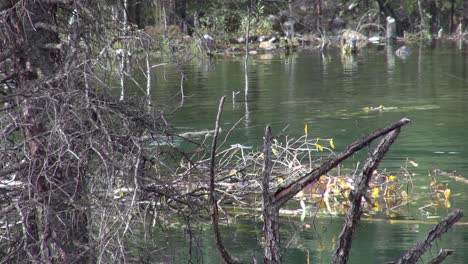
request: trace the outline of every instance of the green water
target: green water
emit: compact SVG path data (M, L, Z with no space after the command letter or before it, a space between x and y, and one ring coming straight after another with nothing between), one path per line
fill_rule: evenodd
M214 128L214 122L220 96L227 96L221 128L227 131L240 120L230 135L227 145L236 143L257 147L261 145L264 128L267 124L272 125L274 133L283 133L297 137L302 135L304 124L308 124L310 136L324 138L333 138L338 152L354 140L378 128L404 117L410 118L413 122L404 128L397 142L391 149L380 168L397 169L408 159L417 163L418 167L410 167L417 187L423 191L429 180L428 171L435 168L450 171L468 178L468 56L468 49L451 43L434 43L411 46L412 54L406 59L397 58L393 52L399 45L390 50L379 47L370 47L353 58L342 58L339 52L331 51L324 55L317 51L305 51L287 55L266 55L252 56L248 63L248 92L245 98L244 60L240 57L217 57L210 63L184 65L185 76L184 87L185 98L182 105L180 99L180 75L171 67L161 68L154 72L154 99L159 103L173 107L181 105L179 110L168 117L173 125L181 131L196 131ZM423 238L438 218L427 218L427 213L417 209L427 204L427 200L408 205L401 209L402 218L416 221L390 223L386 220L362 222L353 245L352 263L378 263L394 259L415 242ZM302 223L299 218L285 219L281 227L284 234L282 244L285 248L284 263L306 263L308 253L313 263L329 263L333 245L341 228L341 217L323 216L315 220L317 231L302 227L307 223L312 225L312 218L308 217ZM251 262L254 254L261 263L261 242L261 224L251 219L242 219L226 227L224 235L227 239L228 248L245 261ZM468 225L457 225L437 246L456 249L456 255L449 257L448 263L468 263ZM460 208L468 212L468 200L465 195L468 185L441 178L452 189L451 208L431 206L428 210L431 217L443 217L453 208ZM187 242L181 230L156 243L168 248L165 261L176 263L186 262ZM208 227L199 232L201 250L197 255L203 258L204 263L219 263ZM351 165L362 160L363 155L356 155L346 165ZM383 111L364 111L364 107L376 107L383 106ZM232 94L239 91L234 101Z

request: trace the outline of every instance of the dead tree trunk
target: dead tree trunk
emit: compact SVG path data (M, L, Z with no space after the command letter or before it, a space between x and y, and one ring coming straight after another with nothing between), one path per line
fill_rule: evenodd
M370 180L375 169L377 168L386 152L396 139L400 131L399 127L386 135L381 141L379 145L369 158L365 162L362 172L358 176L353 182L354 188L350 195L351 206L347 213L341 234L340 234L334 254L332 263L337 264L343 264L348 263L350 250L352 243L353 235L362 215L362 199L366 193L367 189L368 189Z
M264 140L264 161L262 185L263 205L264 228L263 229L265 241L264 254L264 263L280 263L280 247L279 224L279 208L275 203L275 198L269 191L269 184L272 167L271 156L272 136L271 127L267 126L265 131Z

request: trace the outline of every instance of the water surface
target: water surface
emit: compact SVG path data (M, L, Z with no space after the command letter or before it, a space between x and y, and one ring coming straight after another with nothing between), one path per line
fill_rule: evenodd
M265 125L272 125L274 133L283 133L298 137L302 135L304 124L308 124L310 137L333 138L338 152L354 140L404 117L410 118L413 122L404 128L398 140L387 155L381 168L394 169L405 165L406 160L414 161L419 167L409 166L418 188L426 188L429 180L428 171L435 168L454 172L468 179L468 64L468 49L449 43L427 43L411 46L412 54L406 59L395 57L394 51L398 46L387 48L372 46L354 57L342 57L339 52L333 51L323 54L317 51L305 51L292 54L260 55L251 57L248 62L248 91L245 97L245 78L243 57L217 57L209 64L194 64L185 66L184 101L180 102L180 74L172 68L167 67L154 73L155 82L153 98L160 103L172 106L181 105L180 109L168 118L173 125L183 131L193 131L213 129L218 103L221 96L227 97L222 123L225 132L241 119L230 136L228 145L236 143L256 147L261 145ZM418 210L426 201L422 204L415 203L404 208L405 219L411 219L416 221L390 223L383 216L383 221L364 221L359 228L353 247L352 263L379 263L396 258L407 248L422 238L438 219L427 219L427 212ZM303 224L297 219L291 220L294 224L285 224L283 245L289 245L285 252L285 263L305 263L308 255L314 263L329 263L333 243L341 230L341 218L326 217L318 222L320 236L311 229L300 229ZM232 237L228 246L245 260L251 261L252 256L260 252L261 245L259 241L262 226L252 220L243 220L225 229L225 236ZM455 256L450 257L449 263L468 263L468 257L464 254L468 246L468 225L458 225L437 246L458 249ZM453 208L460 208L468 212L468 200L464 194L468 186L441 177L440 181L447 182L452 190L451 208L433 207L428 210L431 217L443 217ZM206 263L217 263L208 227L203 233L202 254ZM357 155L347 162L348 166L362 160L363 155ZM365 107L382 109L366 111ZM312 218L306 218L305 223L312 223ZM175 262L183 261L174 256ZM172 241L178 246L184 243ZM238 94L233 100L233 92Z

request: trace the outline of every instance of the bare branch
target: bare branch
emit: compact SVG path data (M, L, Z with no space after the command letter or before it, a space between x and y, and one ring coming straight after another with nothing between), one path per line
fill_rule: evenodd
M6 50L0 53L0 62L2 62L6 60L12 56L13 54L13 49L6 49Z
M373 171L377 168L385 154L398 136L400 131L400 127L385 136L370 157L369 156L365 163L362 172L354 180L355 189L351 192L350 197L351 206L348 211L344 222L342 231L337 242L337 246L334 254L332 263L337 264L343 264L348 263L349 253L351 248L353 236L362 214L362 199L366 192L369 186L369 182L373 174Z
M419 243L414 247L406 252L397 262L399 264L412 264L417 263L423 254L431 247L434 242L438 239L452 227L457 221L463 217L463 213L460 209L456 209L447 216L447 217L434 227L428 234L425 240Z
M4 0L0 2L0 12L12 7L20 0Z
M27 167L28 165L28 163L19 163L14 165L13 165L7 168L0 170L0 178L17 172Z
M441 249L438 255L433 259L428 262L428 264L439 264L443 262L447 256L451 255L454 251L449 249L444 249L446 250Z

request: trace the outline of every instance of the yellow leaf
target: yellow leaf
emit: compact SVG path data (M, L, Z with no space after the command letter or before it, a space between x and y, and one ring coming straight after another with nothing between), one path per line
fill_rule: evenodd
M379 195L379 188L375 187L373 190L373 194L372 192L373 197L378 197Z
M398 215L395 213L390 213L387 215L391 218L396 218Z
M332 149L335 149L335 146L332 138L331 140L330 138L329 143Z
M277 149L273 148L272 149L272 153L275 155L277 155L278 151Z
M119 196L122 197L124 196L124 193L121 189L119 192Z
M444 192L444 196L447 201L450 197L451 195L451 191L448 187Z
M282 177L278 177L277 180L278 183L282 183L284 181Z
M304 133L307 137L308 133L308 127L307 122L304 127Z
M323 146L319 145L321 144L316 144L316 146L319 151L323 151Z
M232 176L236 174L237 172L237 170L233 169L231 171L230 169L229 176Z
M389 181L392 181L396 180L397 177L394 175L390 175L388 178Z
M446 208L451 208L451 204L450 200L445 200L444 204Z

